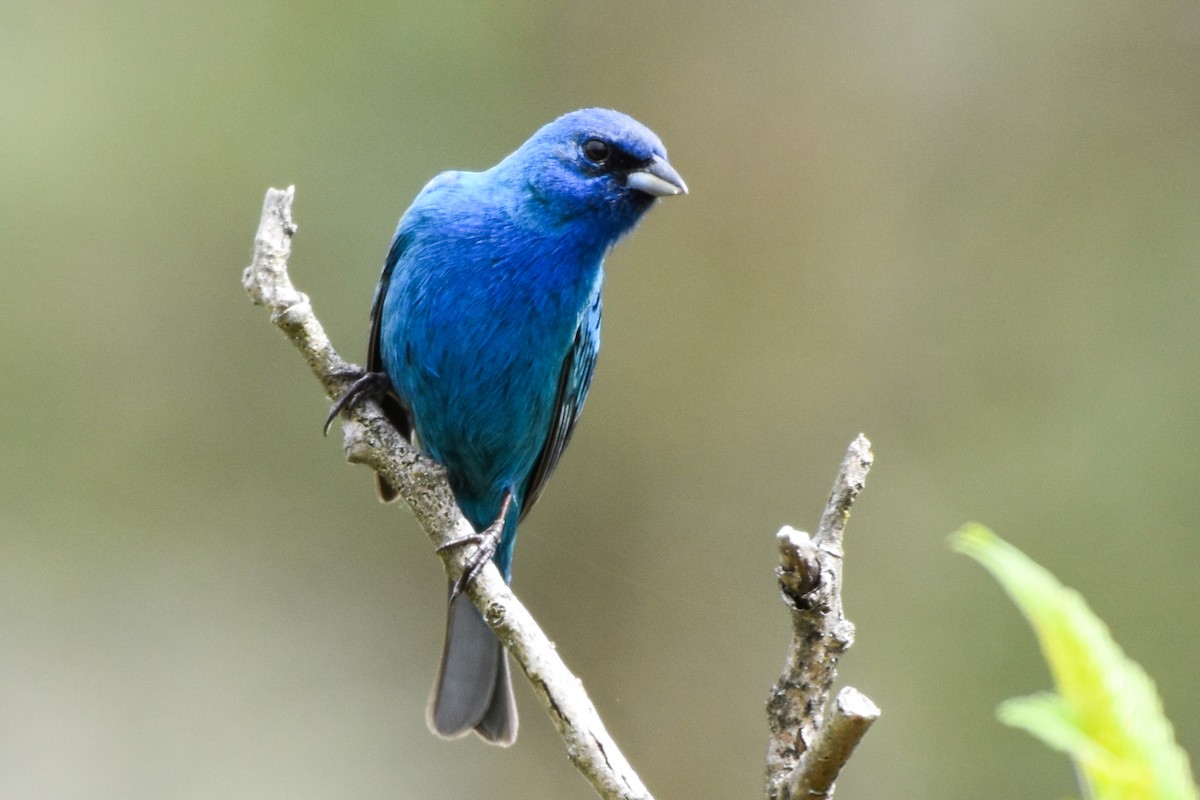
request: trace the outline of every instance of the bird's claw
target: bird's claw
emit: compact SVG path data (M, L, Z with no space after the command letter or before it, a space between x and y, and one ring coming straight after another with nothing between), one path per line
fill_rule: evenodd
M488 528L481 534L474 534L458 538L437 549L441 551L464 544L476 544L475 548L466 561L462 572L451 588L450 600L452 601L463 592L478 575L494 554L498 546L500 538L500 530L494 525Z
M383 372L369 372L355 368L332 371L332 377L348 379L354 378L354 381L341 397L333 404L325 422L323 430L326 436L334 420L341 412L356 405L365 399L375 399L386 393L390 386L389 377Z
M511 492L506 491L498 517L482 532L465 535L452 540L436 548L436 552L440 554L452 548L473 543L476 547L466 560L462 572L451 588L450 598L451 602L466 589L482 570L484 566L494 555L498 547L505 526L505 522L513 500Z

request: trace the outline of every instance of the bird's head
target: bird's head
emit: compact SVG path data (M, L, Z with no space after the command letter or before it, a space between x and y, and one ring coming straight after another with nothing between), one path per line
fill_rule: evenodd
M687 185L667 160L666 151L658 137L646 127L625 114L606 109L594 108L570 112L544 126L497 167L528 202L532 202L558 222L594 225L613 240L632 228L658 197L687 194Z

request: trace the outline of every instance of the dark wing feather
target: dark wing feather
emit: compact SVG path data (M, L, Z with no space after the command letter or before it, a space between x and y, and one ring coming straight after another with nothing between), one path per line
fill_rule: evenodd
M370 332L368 344L367 371L372 372L385 372L380 350L381 321L383 305L393 271L407 244L408 237L398 233L393 240L386 259L370 310ZM402 435L411 442L413 438L414 428L411 412L391 389L378 400L383 412ZM397 490L377 473L376 478L378 495L383 502L390 502L397 497Z
M560 373L553 415L547 437L526 483L521 509L521 520L525 517L536 502L568 443L583 407L592 377L599 348L601 323L601 296L598 286L595 296L577 329L573 345L565 359Z

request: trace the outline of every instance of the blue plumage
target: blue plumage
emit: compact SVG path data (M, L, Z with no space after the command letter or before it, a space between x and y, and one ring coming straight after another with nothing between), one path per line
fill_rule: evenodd
M382 405L398 427L445 467L460 509L478 532L494 526L500 535L493 559L508 581L518 521L528 513L565 448L585 401L600 343L602 261L609 248L632 228L658 197L687 192L658 138L640 123L613 110L589 109L569 113L543 127L515 152L484 173L446 172L425 186L400 221L373 301L368 370L386 373L391 388ZM443 663L430 708L430 726L442 736L455 736L475 728L486 740L506 745L515 740L517 724L504 652L467 599L452 599ZM505 520L498 519L507 496L512 501ZM381 496L388 499L395 494L381 481Z

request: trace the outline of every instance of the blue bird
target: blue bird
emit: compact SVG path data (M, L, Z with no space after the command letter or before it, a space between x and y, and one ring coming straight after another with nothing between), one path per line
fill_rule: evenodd
M459 507L478 535L469 538L477 547L461 580L451 588L445 646L428 713L429 728L442 737L456 737L473 729L486 741L507 746L516 740L517 720L506 654L471 602L459 593L490 557L509 582L517 528L538 498L570 438L586 399L600 343L602 264L607 252L660 197L687 193L686 184L668 162L661 140L644 125L617 111L593 108L571 112L542 127L517 150L486 172L446 171L428 182L399 221L373 300L367 370L332 410L330 418L365 394L375 395L399 430L445 467ZM380 499L394 500L395 490L379 478Z

